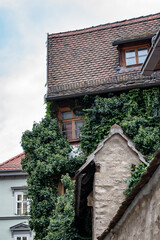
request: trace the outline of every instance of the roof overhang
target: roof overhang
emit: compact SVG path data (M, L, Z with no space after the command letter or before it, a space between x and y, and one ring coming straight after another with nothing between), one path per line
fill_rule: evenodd
M148 54L146 59L145 60L145 61L142 66L141 71L142 74L145 75L150 75L155 71L156 71L160 70L160 29L155 36L153 40L153 43Z
M120 45L128 43L131 43L143 41L153 39L151 38L155 35L153 34L145 34L142 36L138 36L130 37L120 38L112 42L112 44L113 46Z
M23 169L14 169L16 170L12 169L10 170L0 170L0 177L13 176L26 176L29 175L21 170Z

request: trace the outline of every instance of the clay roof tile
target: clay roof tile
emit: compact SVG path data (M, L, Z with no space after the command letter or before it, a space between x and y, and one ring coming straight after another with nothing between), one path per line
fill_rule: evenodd
M1 171L6 170L17 170L22 169L21 162L22 158L26 157L25 156L25 155L26 154L22 153L18 155L0 164L0 171L3 170Z

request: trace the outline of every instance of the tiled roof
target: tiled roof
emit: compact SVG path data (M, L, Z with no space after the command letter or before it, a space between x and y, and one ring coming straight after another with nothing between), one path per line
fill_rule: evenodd
M0 171L7 170L21 170L22 168L21 163L22 157L23 159L25 155L26 154L22 153L18 155L0 164Z
M135 39L151 37L156 33L160 26L160 13L156 14L123 21L98 26L85 29L55 34L48 34L48 89L47 98L49 99L63 97L70 95L84 92L84 88L87 87L89 92L95 91L99 92L106 90L106 87L103 82L108 81L107 88L115 81L115 77L140 72L140 67L136 68L129 68L125 69L119 66L119 54L116 46L113 46L116 41L125 41L128 39ZM103 83L103 87L98 87L99 82Z

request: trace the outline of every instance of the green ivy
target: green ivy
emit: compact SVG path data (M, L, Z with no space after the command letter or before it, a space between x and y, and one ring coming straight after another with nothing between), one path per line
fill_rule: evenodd
M90 107L84 109L85 113L85 123L82 132L80 136L81 143L81 147L85 153L89 154L94 151L98 143L108 135L110 128L115 123L120 125L124 131L124 135L125 134L136 144L136 148L145 156L148 161L151 159L154 153L160 145L160 87L145 90L137 89L130 90L129 92L118 94L113 94L108 97L101 97L97 96Z
M62 182L66 190L64 195L62 195L57 197L55 205L55 209L53 209L52 214L50 218L50 223L48 229L48 233L45 239L46 240L63 240L61 239L68 240L73 240L92 239L90 238L84 238L79 235L75 226L74 221L75 214L74 213L74 183L70 178L68 174L67 174L63 176L62 177L61 182Z
M59 130L56 118L52 119L56 108L56 104L47 102L47 116L39 123L34 123L32 131L26 131L22 137L22 146L25 152L25 157L22 161L23 170L29 174L28 181L28 194L31 200L31 213L30 226L35 232L35 239L39 240L43 239L48 240L60 240L64 239L67 240L90 239L89 234L84 237L79 236L74 221L73 196L73 184L70 180L68 175L73 176L76 171L83 163L83 159L81 156L74 158L69 157L71 149L69 144ZM154 152L156 151L160 144L160 88L151 88L146 90L136 89L123 93L110 93L103 97L86 96L75 101L75 106L81 105L85 114L85 123L82 131L80 135L81 145L83 152L87 155L94 151L100 141L108 135L110 128L115 123L120 125L128 137L136 144L136 148L145 156L148 161L152 158ZM129 181L129 188L126 193L129 193L132 188L139 179L141 175L145 170L147 166L141 165L132 171L131 179ZM62 181L66 188L66 194L60 197L57 192L57 187L62 175L64 175Z
M35 239L39 240L41 239L45 239L45 237L50 236L49 231L53 223L58 225L59 222L59 231L60 231L55 239L63 239L57 237L62 235L61 231L63 231L63 234L68 234L66 239L75 239L70 237L74 234L67 229L67 224L75 225L73 219L74 219L73 198L71 193L70 199L68 194L64 197L58 195L57 191L58 183L60 180L62 175L67 173L72 176L73 176L76 171L82 164L82 160L80 157L74 158L69 157L71 150L70 145L62 135L59 130L58 126L57 119L51 119L51 117L47 116L39 123L34 123L32 131L27 131L23 134L22 139L22 146L25 152L25 157L22 161L23 170L29 174L28 180L28 195L31 200L30 215L31 215L30 224L35 233ZM60 201L65 208L61 215L56 215L57 211L61 209L58 208ZM63 179L63 183L67 184L67 180ZM66 226L66 228L61 229L61 225ZM56 216L56 223L54 216ZM69 185L69 191L71 191ZM61 220L67 220L64 222Z
M93 152L99 142L107 136L109 132L110 128L114 123L119 124L122 128L125 134L136 144L136 148L143 154L148 162L153 158L153 155L160 146L160 87L156 87L145 90L137 89L131 90L127 92L119 94L110 94L105 97L101 97L97 96L92 103L90 107L84 109L85 113L85 123L82 131L80 137L81 143L81 147L86 154ZM146 170L146 165L142 164L138 166L138 167L131 171L131 177L128 181L129 185L127 191L126 189L126 194L130 193L130 192L134 185L138 182L140 178L142 173Z
M137 167L133 168L132 166L131 171L131 178L130 178L126 181L128 184L128 189L126 189L125 194L128 195L131 191L132 189L139 180L141 176L146 170L148 166L148 165L143 164L145 163L140 163Z

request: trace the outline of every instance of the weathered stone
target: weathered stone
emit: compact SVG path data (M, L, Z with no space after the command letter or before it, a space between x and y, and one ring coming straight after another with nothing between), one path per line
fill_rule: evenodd
M125 197L124 191L127 187L126 180L130 177L131 169L132 164L136 165L140 160L141 155L138 155L137 150L135 150L134 146L123 134L122 129L118 125L114 125L111 129L111 131L106 141L102 142L99 146L99 150L95 153L94 160L98 170L99 171L95 173L93 187L93 240L97 239L107 227L123 201Z
M112 233L108 235L103 239L106 240L141 240L141 239L148 240L159 240L160 238L160 167L159 167L152 178L148 183L135 198L134 200L127 210L125 214L120 220L117 224L112 231Z

